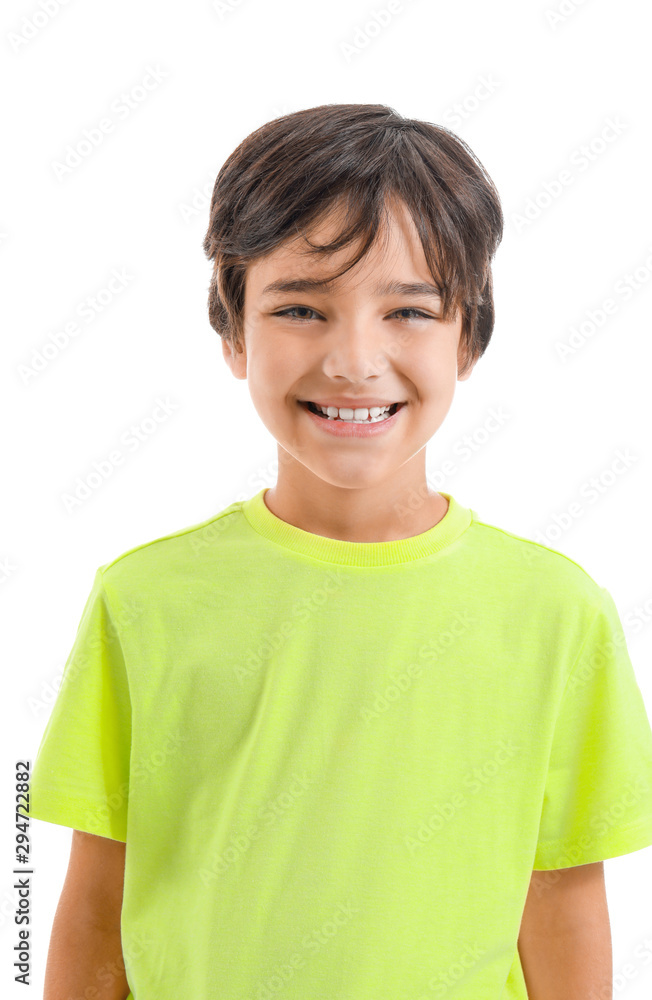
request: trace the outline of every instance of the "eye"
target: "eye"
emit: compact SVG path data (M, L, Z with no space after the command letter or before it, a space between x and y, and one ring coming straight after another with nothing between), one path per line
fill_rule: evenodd
M400 322L406 321L406 317L398 317L397 313L410 313L417 317L425 319L432 319L436 318L417 309L406 307L395 311L392 315L396 315Z
M414 317L428 320L432 320L436 318L417 309L407 307L394 311L390 316L396 316L400 322L405 322ZM309 321L309 316L291 316L291 314L295 314L300 311L311 313L315 316L319 314L308 307L298 306L300 307L289 307L283 310L273 313L274 316L287 316L300 322ZM398 316L401 314L412 314L409 316Z
M295 313L299 310L317 315L316 312L308 307L298 306L300 307L290 307L272 314L275 316L288 316L292 313ZM302 316L304 317L292 317L300 322L308 320L308 317Z

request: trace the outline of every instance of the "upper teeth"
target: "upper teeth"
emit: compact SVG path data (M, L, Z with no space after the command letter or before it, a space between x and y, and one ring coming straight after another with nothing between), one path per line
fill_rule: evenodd
M374 407L368 408L364 407L358 408L340 408L332 406L325 407L318 404L313 404L325 414L332 418L338 417L343 420L366 420L370 417L375 418L389 411L390 406Z

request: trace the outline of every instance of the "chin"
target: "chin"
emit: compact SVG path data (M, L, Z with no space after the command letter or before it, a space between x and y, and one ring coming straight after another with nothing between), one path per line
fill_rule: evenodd
M326 484L340 489L355 490L367 490L380 487L392 471L388 469L384 476L383 471L377 468L370 471L366 474L361 474L359 466L350 469L338 468L340 469L314 467L309 470Z

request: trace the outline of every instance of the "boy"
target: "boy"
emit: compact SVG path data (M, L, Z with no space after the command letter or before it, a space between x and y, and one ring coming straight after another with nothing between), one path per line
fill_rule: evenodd
M569 557L482 521L476 512L426 484L425 446L446 417L458 379L467 379L489 342L494 322L490 263L503 233L500 201L490 178L463 141L442 127L403 118L387 106L325 105L277 118L249 135L227 160L216 179L204 249L214 264L208 312L234 377L247 380L255 409L278 443L278 482L204 522L131 549L98 569L54 709L41 742L31 783L33 817L74 827L70 867L53 930L45 1000L73 996L142 1000L269 1000L430 1000L572 1000L611 997L611 951L602 861L652 845L652 733L611 596Z

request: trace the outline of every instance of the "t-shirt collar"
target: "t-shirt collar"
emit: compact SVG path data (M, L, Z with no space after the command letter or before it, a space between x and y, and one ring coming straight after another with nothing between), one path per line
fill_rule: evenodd
M425 532L401 539L372 542L353 542L314 534L282 520L272 513L265 503L264 495L270 487L266 487L242 503L242 510L249 525L258 533L276 544L319 561L364 567L385 566L411 562L436 554L449 545L467 529L473 518L472 510L461 505L449 494L439 491L449 502L448 510L440 521Z

